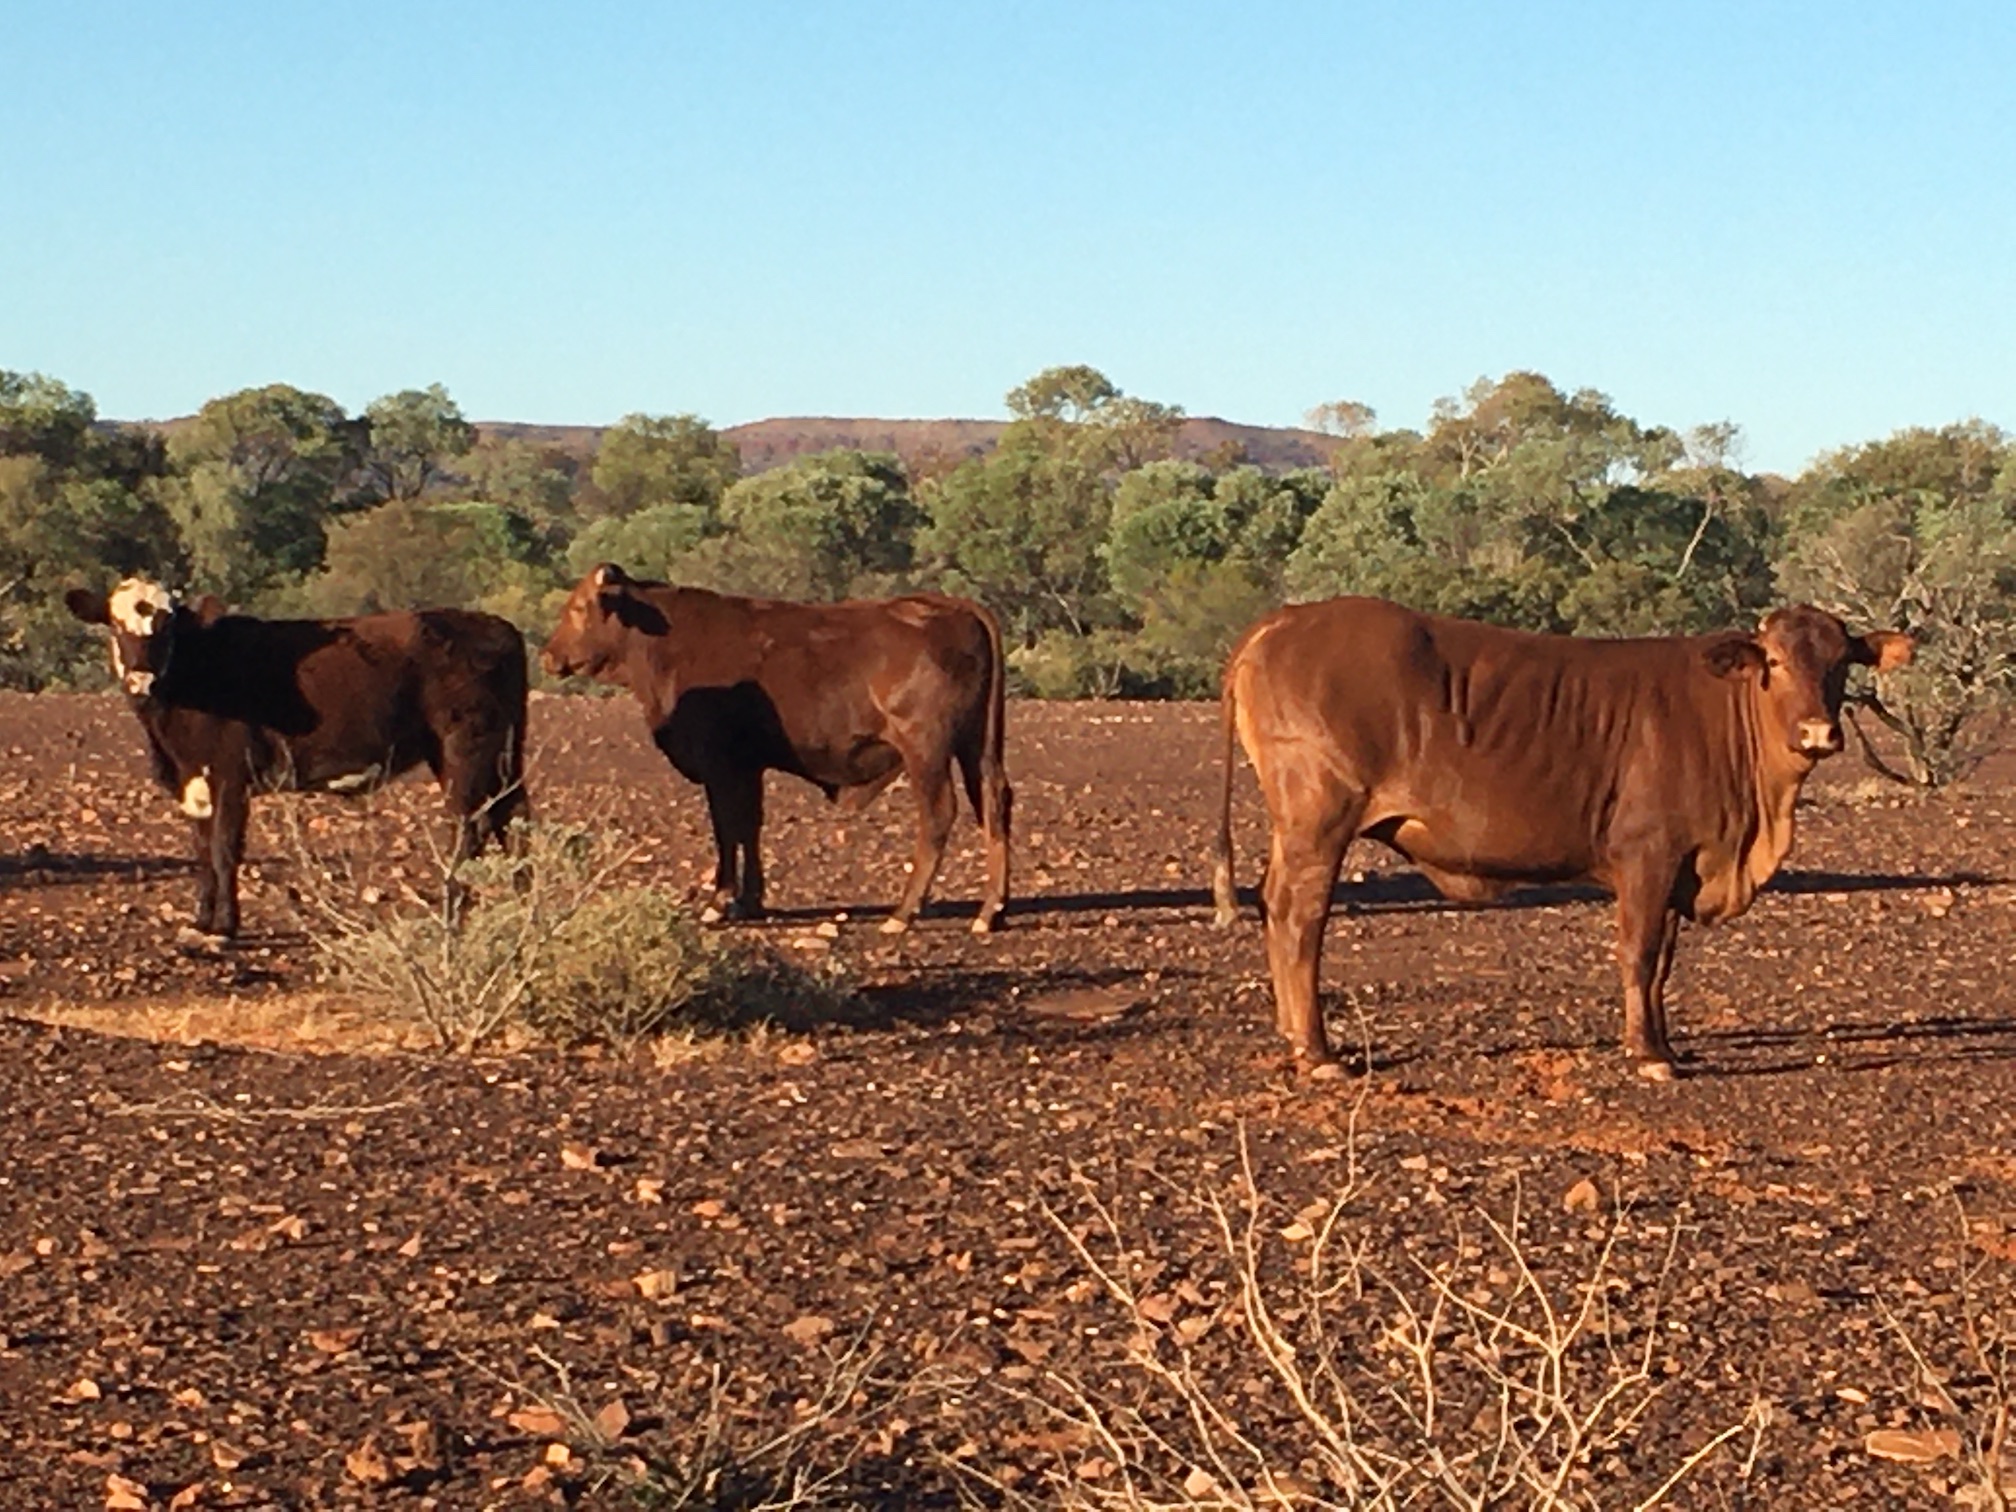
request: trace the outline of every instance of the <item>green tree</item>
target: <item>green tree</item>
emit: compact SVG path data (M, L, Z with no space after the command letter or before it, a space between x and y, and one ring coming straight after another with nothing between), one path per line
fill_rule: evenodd
M1796 484L1788 507L1786 543L1777 568L1783 592L1825 607L1857 626L1904 629L1919 639L1912 665L1883 675L1856 701L1903 743L1901 766L1883 757L1865 737L1861 743L1868 765L1887 776L1930 787L1968 775L1996 747L2007 727L2016 690L2016 447L2002 431L1977 420L1938 429L1915 428L1822 457Z
M1116 600L1128 615L1139 617L1148 598L1180 564L1199 565L1222 561L1231 549L1236 527L1215 492L1215 478L1203 467L1191 462L1157 461L1125 474L1115 488L1108 534L1100 549Z
M1523 522L1494 510L1491 499L1456 483L1437 483L1412 470L1397 469L1341 477L1309 519L1284 570L1286 591L1297 600L1353 593L1388 598L1428 612L1458 615L1537 629L1564 629L1554 605L1562 586L1560 573L1525 550Z
M476 433L442 384L436 383L423 390L405 390L378 398L367 407L368 447L363 461L373 495L379 499L415 499L448 476L448 465L465 456L474 444Z
M1312 430L1350 440L1361 439L1376 433L1376 412L1371 406L1357 400L1335 400L1316 405L1305 413L1305 422Z
M1130 398L1094 367L1070 366L1045 369L1005 397L1012 418L992 456L968 461L931 484L922 496L931 524L919 535L919 554L949 582L983 598L1004 617L1014 638L1029 643L1052 629L1079 636L1112 619L1104 551L1116 480L1130 470L1167 455L1183 417L1180 408Z
M70 468L79 461L96 420L96 406L90 396L42 374L0 370L0 456L35 455L56 469Z
M1010 428L1040 439L1049 450L1077 450L1083 461L1100 468L1125 471L1167 456L1184 419L1182 408L1127 396L1098 369L1080 365L1049 368L1009 392L1005 401L1014 421Z
M521 612L507 615L527 624L538 617L531 611L562 579L545 559L543 540L523 517L486 503L434 503L402 497L331 521L324 568L297 585L277 591L269 599L275 611L322 616L340 616L418 608L519 606Z
M948 586L980 598L1002 615L1012 637L1028 641L1055 627L1081 636L1106 616L1106 574L1101 553L1110 514L1110 490L1101 468L1074 448L1053 446L1046 432L1011 425L992 456L968 461L938 483L924 500L931 521L918 538L919 552Z
M158 476L166 464L159 438L138 428L99 428L92 398L44 376L0 372L0 686L32 690L58 682L96 684L104 678L103 650L60 604L64 588L137 573L176 578L185 568L177 532L158 502Z
M831 600L853 593L873 594L893 589L912 566L914 538L925 516L912 499L902 464L893 454L835 450L803 457L736 483L723 498L720 517L735 543L735 560L744 590L792 599Z
M206 403L194 419L171 435L168 452L179 473L163 491L164 503L180 530L198 585L237 601L250 598L288 576L307 575L323 561L328 521L351 502L350 489L363 454L364 429L329 398L280 384L237 392Z
M627 516L645 509L676 505L696 510L710 526L725 492L741 476L739 449L700 418L690 414L659 416L631 414L605 432L591 468L592 492L582 500L582 512L589 516Z
M577 578L602 562L614 562L636 576L652 580L695 582L689 558L709 535L709 519L694 506L675 503L644 508L627 516L606 516L585 524L567 549L567 566Z
M521 440L496 441L482 436L463 460L474 496L513 510L541 526L549 526L573 520L572 499L583 470L577 458L561 448L540 446Z

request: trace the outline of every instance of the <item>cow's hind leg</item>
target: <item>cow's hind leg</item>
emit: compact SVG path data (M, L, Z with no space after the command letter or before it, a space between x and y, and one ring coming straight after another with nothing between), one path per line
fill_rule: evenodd
M515 731L478 729L452 732L442 741L438 761L432 764L456 828L453 858L457 863L473 857L490 841L504 839L514 818L527 811Z
M914 764L906 759L906 769L918 799L918 834L909 880L892 916L881 926L884 933L899 933L905 930L924 905L939 868L956 814L957 800L951 779L950 759L943 756Z
M1280 782L1266 783L1272 829L1268 862L1262 885L1265 936L1277 1011L1277 1027L1289 1040L1296 1056L1319 1078L1339 1074L1325 1034L1319 997L1321 947L1336 876L1364 809L1363 795L1323 792L1324 783L1297 792Z
M1675 1074L1675 1059L1667 1035L1664 996L1680 920L1671 906L1672 878L1664 868L1646 867L1619 883L1617 916L1617 957L1624 996L1626 1052L1634 1058L1638 1074L1650 1080L1669 1081Z
M714 903L702 912L704 922L759 917L763 910L764 879L760 857L760 830L763 813L763 772L734 772L712 777L705 784L710 818L717 850Z
M956 753L963 783L976 818L984 830L987 858L986 891L972 927L974 933L988 933L997 928L1005 912L1009 883L1013 792L998 763L986 762L980 749L963 747Z

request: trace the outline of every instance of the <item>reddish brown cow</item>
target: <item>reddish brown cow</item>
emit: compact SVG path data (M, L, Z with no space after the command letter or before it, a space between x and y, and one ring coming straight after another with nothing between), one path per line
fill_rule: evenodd
M921 908L937 873L957 807L949 769L956 762L987 842L986 893L973 929L992 930L1006 908L1011 798L1003 761L1004 669L999 625L983 607L966 600L930 594L819 605L749 599L632 578L604 563L578 583L542 656L549 674L586 676L629 687L642 708L654 740L677 771L705 788L718 854L714 918L760 914L764 885L759 849L765 771L798 774L850 808L862 806L900 774L907 775L918 799L919 833L909 882L884 930L902 931Z
M1834 616L1806 606L1773 611L1754 632L1665 639L1596 640L1519 632L1354 597L1283 608L1250 628L1232 652L1223 683L1227 783L1213 886L1221 925L1234 916L1229 810L1235 735L1256 769L1272 825L1262 899L1278 1026L1310 1068L1335 1075L1317 1000L1321 942L1340 861L1354 837L1384 841L1453 899L1485 900L1517 884L1593 880L1615 893L1627 1049L1649 1079L1674 1074L1663 1001L1679 920L1712 923L1742 913L1792 847L1795 799L1813 765L1842 746L1839 715L1850 665L1892 668L1910 660L1912 639L1889 630L1854 636Z
M491 615L457 610L428 610L329 620L264 620L227 613L214 597L186 607L158 584L128 578L107 595L72 589L65 602L77 619L109 628L113 666L147 737L154 774L195 824L201 882L196 928L203 933L230 937L239 923L236 879L252 792L278 789L360 794L424 762L439 782L457 822L456 856L471 855L526 807L521 768L526 720L527 666L523 639L516 627Z

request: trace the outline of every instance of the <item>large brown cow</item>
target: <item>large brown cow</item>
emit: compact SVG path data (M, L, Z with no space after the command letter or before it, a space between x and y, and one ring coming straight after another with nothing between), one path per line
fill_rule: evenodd
M109 628L113 667L147 736L153 772L195 825L201 882L196 928L226 938L238 927L237 876L252 792L283 789L361 794L424 762L439 782L457 822L455 855L471 855L525 809L522 770L526 716L527 663L522 635L512 624L490 615L458 610L425 610L326 620L264 620L230 613L213 597L185 606L159 584L128 578L107 595L77 589L66 594L67 607L80 620Z
M1840 711L1849 666L1897 667L1910 660L1912 639L1890 630L1854 636L1833 615L1805 606L1773 611L1756 630L1688 638L1597 640L1518 632L1356 597L1284 608L1250 627L1230 656L1223 689L1227 772L1213 889L1221 924L1234 917L1229 811L1235 734L1256 769L1272 824L1262 899L1278 1026L1310 1068L1335 1075L1317 999L1321 943L1339 863L1354 837L1381 839L1453 899L1482 901L1518 884L1592 880L1615 893L1627 1047L1648 1079L1673 1076L1663 997L1680 919L1711 923L1740 914L1790 851L1798 790L1818 760L1841 749Z
M542 657L553 676L582 675L629 687L641 706L654 740L677 771L705 788L718 854L712 918L760 914L764 885L759 849L765 771L775 769L803 777L846 806L860 807L902 773L918 795L919 824L912 874L885 931L902 931L922 907L940 864L957 806L950 770L955 761L987 843L986 893L972 928L985 933L998 923L1007 903L1011 793L1003 764L1004 671L1000 629L990 613L968 600L928 594L817 605L744 598L630 578L615 565L602 564L577 583Z

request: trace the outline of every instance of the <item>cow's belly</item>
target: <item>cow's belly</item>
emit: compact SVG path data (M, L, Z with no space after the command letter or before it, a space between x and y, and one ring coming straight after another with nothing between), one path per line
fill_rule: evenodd
M1591 848L1523 822L1503 819L1487 824L1450 816L1406 815L1387 817L1363 830L1429 874L1444 892L1458 898L1483 900L1515 885L1566 881L1595 876L1598 868Z
M395 745L389 748L333 750L296 747L290 748L273 785L297 791L357 795L374 789L416 765L420 757Z
M902 756L896 748L876 737L861 736L842 743L828 744L800 750L799 755L803 776L823 786L843 789L881 784L903 766Z

